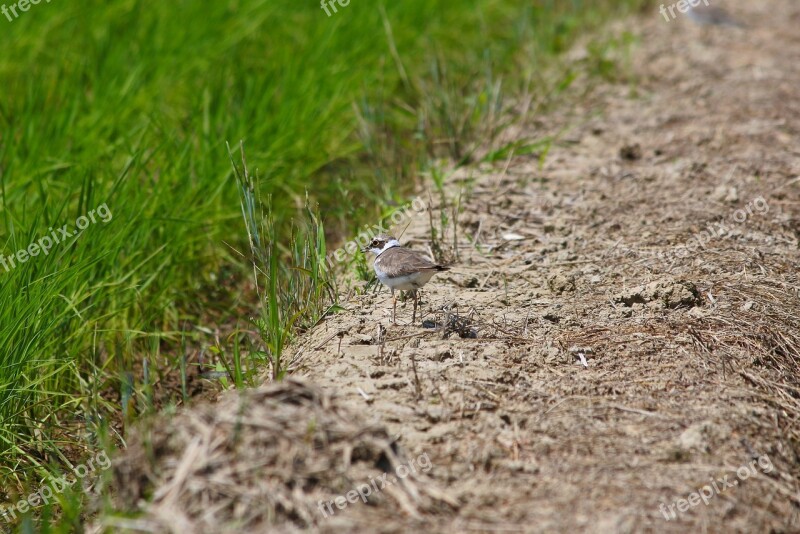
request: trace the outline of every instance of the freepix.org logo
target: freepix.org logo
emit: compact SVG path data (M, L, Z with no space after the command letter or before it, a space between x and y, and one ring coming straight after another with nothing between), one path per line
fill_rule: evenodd
M408 465L402 464L396 467L393 476L388 473L384 473L378 478L371 477L369 483L363 483L359 486L327 502L320 500L318 504L318 509L325 518L335 515L334 506L341 511L350 504L355 504L360 499L366 504L370 495L381 493L387 487L394 485L412 473L417 474L417 468L424 473L429 472L433 466L428 454L425 452L416 458L412 458Z
M329 17L338 12L336 5L337 3L342 7L346 7L350 4L350 0L321 0L321 7Z
M659 510L667 521L677 519L679 513L683 513L703 502L707 507L712 498L721 493L739 486L741 482L752 476L756 476L758 472L756 465L760 468L763 473L769 473L775 468L767 455L761 455L749 463L738 468L735 473L737 478L729 480L730 475L726 475L721 479L710 478L711 484L705 485L697 491L689 494L686 498L679 498L668 505L662 502L659 506Z
M51 226L48 230L48 235L43 236L35 242L31 243L27 248L21 249L8 257L0 253L0 265L8 272L19 264L25 263L32 257L37 256L41 253L48 255L54 244L60 244L73 237L78 237L89 225L99 222L107 223L114 217L106 203L104 203L88 213L77 218L74 225L78 230L70 231L67 224L55 230Z
M28 511L56 500L56 496L80 480L96 472L110 468L111 462L105 451L101 451L93 458L89 458L86 464L77 465L73 469L74 476L64 475L58 478L51 478L50 483L41 486L38 491L31 493L28 497L9 507L0 506L0 515L8 522L17 520L17 512L23 514Z
M9 5L3 4L0 7L0 12L11 22L19 18L21 12L26 12L30 9L31 5L38 5L42 0L20 0L16 3L13 3ZM52 0L44 0L47 4Z

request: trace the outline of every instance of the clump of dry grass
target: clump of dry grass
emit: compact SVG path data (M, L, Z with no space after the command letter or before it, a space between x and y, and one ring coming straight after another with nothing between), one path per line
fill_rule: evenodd
M115 464L115 485L119 490L120 510L144 512L138 520L105 518L104 523L111 526L156 532L220 532L234 529L252 531L275 528L292 530L311 527L332 528L338 517L325 517L319 509L319 501L326 502L407 463L399 446L380 425L363 422L359 414L329 393L301 380L293 378L261 388L224 396L219 403L184 412L171 420L169 426L156 424L138 431L131 442L124 461ZM357 502L344 511L332 508L338 514L359 514L358 508L377 505L385 507L388 515L407 514L413 517L438 509L444 503L455 504L431 485L425 475L418 471L369 496L367 504Z
M727 355L744 357L749 365L736 366L736 372L749 383L760 391L767 402L782 411L788 424L782 430L788 438L800 444L800 357L800 293L798 293L796 276L792 274L786 280L785 274L768 276L756 282L734 284L723 290L732 304L726 311L707 319L706 337L712 345L711 349Z

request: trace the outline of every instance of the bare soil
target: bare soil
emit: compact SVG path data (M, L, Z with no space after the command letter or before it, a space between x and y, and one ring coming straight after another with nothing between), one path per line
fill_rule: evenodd
M398 325L392 325L389 291L369 292L343 303L348 310L330 317L293 344L296 382L223 395L218 405L201 406L146 430L116 465L122 508L147 512L136 524L106 516L101 522L119 528L180 532L265 531L436 532L800 532L800 144L800 4L792 0L759 3L730 0L725 6L747 26L700 28L683 16L668 23L654 9L618 26L641 37L630 58L627 79L599 84L595 78L578 81L573 105L540 116L509 136L558 139L540 165L539 154L513 156L500 164L458 169L448 182L449 205L432 206L435 220L465 190L457 225L439 245L455 264L425 287L418 323L411 325L411 301L398 305ZM382 476L394 484L340 508L324 504ZM404 232L402 242L423 250L431 245L429 219L419 218ZM407 476L398 468L423 458L431 462ZM690 496L705 491L705 503Z

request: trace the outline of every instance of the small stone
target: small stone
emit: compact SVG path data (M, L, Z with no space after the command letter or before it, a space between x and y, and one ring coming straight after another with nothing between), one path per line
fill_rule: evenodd
M444 419L448 412L443 407L437 406L432 406L427 409L426 416L430 422L436 423Z
M691 451L710 452L713 440L724 435L723 430L710 421L703 421L687 428L677 439L677 445L684 451Z
M436 351L434 356L432 359L435 361L442 361L453 358L453 354L449 348L443 348L445 349L440 349Z
M621 148L619 152L619 157L625 160L632 161L641 159L642 155L642 151L641 146L637 143L629 145L626 145Z
M725 185L721 185L716 187L711 196L714 201L732 203L738 202L739 198L738 191L735 187L730 187Z
M555 324L559 323L561 319L561 317L555 313L551 311L549 312L545 312L542 316L542 318L546 320Z
M549 289L557 294L561 294L565 292L570 292L576 290L576 282L574 276L559 272L548 277L547 282Z
M473 276L466 279L461 283L462 287L467 288L476 288L479 286L479 282L478 278Z
M517 241L524 240L525 236L516 233L510 232L502 235L502 238L507 241Z
M372 335L364 334L352 334L354 344L368 345L372 344L373 340L374 339Z
M683 308L689 308L699 305L701 301L699 292L693 283L682 280L661 280L621 292L614 297L614 302L629 307L636 307L637 304L670 309Z
M709 312L700 307L693 307L688 313L688 315L694 318L698 319L702 319L708 316Z

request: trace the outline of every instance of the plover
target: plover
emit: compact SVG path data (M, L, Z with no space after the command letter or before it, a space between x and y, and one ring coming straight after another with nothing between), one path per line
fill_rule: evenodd
M690 3L688 7L688 15L693 21L701 25L716 25L725 26L744 27L741 23L736 20L723 9L721 7L709 5L707 1L705 4L699 4L694 6Z
M396 305L395 290L410 291L414 299L414 309L411 323L415 322L418 301L417 290L424 286L436 273L449 270L449 268L435 263L424 254L401 246L400 242L392 236L382 234L375 237L362 252L370 251L375 254L374 268L380 282L391 289L393 304L392 322L395 323L396 313Z

